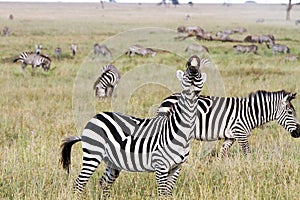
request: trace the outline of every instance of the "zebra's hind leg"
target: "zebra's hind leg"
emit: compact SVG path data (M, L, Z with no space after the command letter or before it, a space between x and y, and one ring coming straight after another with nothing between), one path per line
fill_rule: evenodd
M251 153L250 147L249 144L248 139L245 135L245 139L244 137L242 138L237 139L238 142L242 149L244 154L246 155Z
M115 169L111 167L107 166L105 171L99 182L100 182L100 187L101 185L103 192L102 190L102 195L104 199L108 198L110 196L110 192L112 184L113 184L118 177L120 173L120 170Z
M223 143L221 149L220 148L220 153L221 157L228 157L228 153L229 149L233 144L235 140L236 139L226 139Z
M83 190L84 187L89 179L100 163L102 159L102 157L98 155L93 154L89 154L91 153L85 151L85 149L82 150L84 150L83 155L83 164L82 169L80 173L75 181L74 189L75 193L77 193L81 194Z

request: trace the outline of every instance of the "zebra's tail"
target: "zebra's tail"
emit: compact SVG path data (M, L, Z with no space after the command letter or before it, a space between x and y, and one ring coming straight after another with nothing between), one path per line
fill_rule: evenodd
M61 157L60 162L65 170L69 173L69 170L71 162L71 151L72 145L80 141L81 141L81 136L73 137L75 136L71 136L66 138L61 142L63 142L61 146Z
M14 59L13 61L14 63L21 59L22 58L17 57L19 58Z

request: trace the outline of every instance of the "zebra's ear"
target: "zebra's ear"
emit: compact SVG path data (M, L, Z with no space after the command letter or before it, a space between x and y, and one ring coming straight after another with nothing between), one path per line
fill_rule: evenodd
M206 82L207 78L207 74L205 73L201 73L201 75L203 82Z
M183 79L184 72L181 70L177 70L176 75L179 81L182 81Z
M290 93L288 96L287 100L290 101L294 99L295 99L297 93Z

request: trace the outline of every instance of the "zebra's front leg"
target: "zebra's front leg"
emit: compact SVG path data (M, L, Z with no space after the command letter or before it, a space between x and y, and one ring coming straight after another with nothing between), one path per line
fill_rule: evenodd
M158 196L167 196L168 194L167 185L169 174L167 169L165 168L167 167L162 166L159 166L155 167L155 173L156 179L158 186L157 191L158 189Z
M247 136L246 135L246 134L242 137L237 138L237 140L242 149L244 154L246 155L251 153L251 152Z
M108 166L107 166L105 171L99 182L101 187L102 187L102 196L104 200L110 196L110 192L112 184L113 184L118 177L120 173L120 170L115 169Z
M235 140L236 139L226 139L223 143L221 148L220 151L220 157L228 157L229 148L232 146Z
M168 196L172 196L172 192L177 179L181 170L181 166L182 165L176 167L176 168L169 172L169 176L167 181L166 188L167 191L166 192Z

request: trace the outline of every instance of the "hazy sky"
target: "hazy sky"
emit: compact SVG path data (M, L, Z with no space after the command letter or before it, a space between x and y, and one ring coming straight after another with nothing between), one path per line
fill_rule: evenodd
M97 3L101 1L99 0L85 0L87 1L81 0L44 0L46 1L40 0L0 0L0 2L29 2L27 1L36 2L93 2ZM226 2L235 3L243 3L247 0L180 0L178 1L183 4L188 2L191 1L194 3L223 3L226 1ZM119 3L157 3L161 1L162 0L115 0ZM257 3L286 3L289 1L287 0L256 0ZM107 2L110 0L105 0L103 1Z

